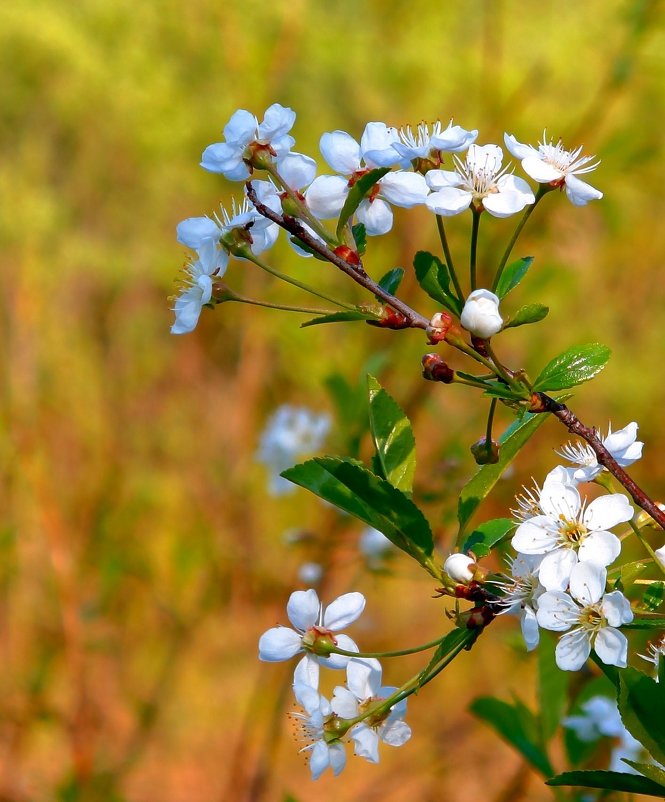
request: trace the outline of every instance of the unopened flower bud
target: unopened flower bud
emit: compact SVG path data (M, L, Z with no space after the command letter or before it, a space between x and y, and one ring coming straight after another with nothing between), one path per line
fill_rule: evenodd
M460 619L465 620L467 629L481 629L488 625L495 618L495 613L488 605L484 605L473 608L470 612L460 614Z
M426 380L437 381L448 384L454 382L454 370L437 354L431 353L423 356L422 361L423 371L422 375Z
M349 264L356 266L360 265L360 259L358 253L346 245L341 245L334 248L334 253L339 257Z
M411 324L410 320L402 313L386 305L382 310L380 319L376 320L366 320L369 325L396 330L410 328Z
M500 331L503 325L503 320L499 313L499 298L493 293L485 289L479 289L472 292L468 297L460 317L461 325L472 334L483 339L487 339Z
M463 584L467 584L475 579L477 566L474 559L465 554L457 553L451 555L445 560L443 568L446 574L455 581Z
M453 317L446 311L437 313L433 316L427 329L428 340L430 344L437 344L444 341L448 332L453 325Z
M475 460L478 465L493 464L499 462L499 445L497 441L493 440L488 441L484 436L470 447L471 452Z

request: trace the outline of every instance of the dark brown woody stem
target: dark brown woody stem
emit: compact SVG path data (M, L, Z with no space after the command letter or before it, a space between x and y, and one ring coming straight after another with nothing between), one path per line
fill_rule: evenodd
M359 284L367 289L403 315L408 320L411 327L416 328L427 329L431 322L403 302L386 291L367 275L359 259L359 264L352 264L338 255L321 241L311 235L297 219L286 215L280 215L264 204L259 201L250 181L246 185L247 196L260 214L278 225L297 237L312 250L318 253L337 267Z
M599 464L603 465L619 482L630 494L636 504L644 510L658 523L661 528L665 529L665 513L637 484L623 469L604 446L595 429L585 426L565 404L560 403L543 393L535 393L531 410L537 412L549 412L559 419L568 429L572 433L586 441L591 447L596 455Z

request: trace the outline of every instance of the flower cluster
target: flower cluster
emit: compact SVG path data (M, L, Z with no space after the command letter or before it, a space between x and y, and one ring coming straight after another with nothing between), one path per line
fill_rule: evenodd
M406 712L406 698L400 699L398 688L382 685L382 667L377 659L352 655L359 649L351 638L340 632L360 616L365 606L365 597L357 592L343 594L324 609L314 589L292 592L287 605L287 615L293 628L279 626L267 630L259 639L259 659L268 662L288 660L299 654L303 655L294 672L293 692L303 712L294 714L306 743L302 751L310 751L310 768L313 778L317 779L329 766L337 776L346 764L345 740L354 744L354 753L373 763L379 763L379 742L401 747L411 737L411 730L404 720ZM330 700L319 692L320 666L346 671L346 684L336 686Z
M504 609L520 614L524 639L529 651L538 644L540 628L566 633L560 638L556 651L557 665L564 670L579 670L587 660L592 648L604 663L623 667L627 666L627 639L617 628L633 621L633 611L620 589L606 592L607 569L621 553L621 540L610 530L633 519L633 509L626 496L618 493L604 494L587 504L580 494L579 483L597 477L603 469L584 447L569 444L559 452L582 468L556 467L546 478L541 488L537 486L517 498L517 509L513 511L519 524L511 542L519 556L511 564L512 576L508 581L498 583L504 594ZM641 456L642 444L636 441L637 424L632 423L604 439L604 444L614 459L633 462Z

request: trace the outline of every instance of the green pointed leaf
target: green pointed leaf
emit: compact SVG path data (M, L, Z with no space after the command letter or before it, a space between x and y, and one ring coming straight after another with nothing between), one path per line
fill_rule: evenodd
M559 669L555 661L555 650L557 639L553 633L541 630L537 652L538 666L538 694L540 717L540 725L543 742L547 743L559 728L566 709L570 673Z
M471 551L479 558L487 556L495 545L504 539L515 527L515 523L512 519L504 518L499 518L482 523L472 531L466 539L462 547L462 552L467 552Z
M631 734L644 745L655 760L661 764L665 763L665 707L665 688L650 677L635 669L628 667L620 672L619 679L620 691L618 700L622 721Z
M311 319L301 324L301 327L308 327L321 324L343 322L357 321L378 320L381 316L380 312L374 312L369 309L362 310L358 309L356 310L346 310L329 314L321 315Z
M505 267L502 273L494 291L497 296L501 299L507 295L512 289L518 285L526 274L534 259L533 257L523 257Z
M515 421L503 434L499 439L500 449L498 463L482 466L464 487L460 494L458 505L459 534L457 544L461 548L464 541L464 532L469 521L480 504L492 489L505 469L512 461L522 447L544 422L548 416L543 414L534 414L526 413L522 418ZM559 399L564 401L567 397Z
M665 617L660 615L656 615L651 618L636 618L629 624L624 624L623 628L627 629L642 630L665 629Z
M572 771L562 773L545 781L548 786L572 786L610 790L653 796L660 798L665 798L665 788L648 778L621 772L599 771Z
M362 201L376 183L385 175L390 172L390 168L377 168L371 170L360 178L356 182L350 190L341 211L336 231L338 238L341 237L342 232L347 223L356 211Z
M616 582L614 589L626 590L633 585L635 579L648 568L649 564L641 561L634 561L625 564L621 567L619 577Z
M611 351L607 346L596 343L592 343L569 349L548 363L535 381L533 387L534 392L542 392L560 390L574 386L590 379L602 370L609 358Z
M545 318L549 312L549 307L538 303L521 306L514 315L503 325L503 330L537 322Z
M404 268L394 268L386 273L379 281L379 286L387 292L394 296L396 293L400 285L404 275ZM383 303L383 299L377 298L379 302Z
M438 570L431 556L433 551L433 537L429 523L419 508L406 495L386 481L375 475L359 463L334 457L325 457L313 459L284 471L281 475L382 532L391 542L414 558L438 579Z
M651 612L657 610L661 605L665 596L665 583L662 581L657 581L648 586L643 595L641 602L641 608Z
M366 226L362 223L358 223L352 226L352 232L354 240L356 244L356 248L360 256L364 256L366 249L367 239Z
M479 697L471 704L470 709L473 714L490 725L504 740L515 748L534 768L545 776L551 776L553 769L546 754L538 743L537 728L531 712L521 704L515 706L493 697Z
M407 494L411 494L415 469L415 439L408 418L400 407L372 375L368 377L370 427L383 477L395 487Z
M642 774L662 786L665 791L665 771L661 768L652 763L637 762L622 757L623 762L634 768Z
M458 316L461 314L463 303L450 291L450 279L447 266L431 253L419 250L414 259L414 267L417 279L422 289L434 300L441 304L449 311Z

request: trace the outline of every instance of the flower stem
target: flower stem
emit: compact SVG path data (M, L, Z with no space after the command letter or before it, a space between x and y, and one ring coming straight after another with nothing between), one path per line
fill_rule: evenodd
M486 443L489 448L492 443L492 432L493 420L496 407L497 403L497 399L493 398L490 403L486 431Z
M481 211L476 210L472 205L473 218L470 251L470 280L471 290L474 291L477 287L477 248L479 228L481 215Z
M273 309L317 315L326 315L333 314L338 310L312 308L271 303L248 298L243 296L238 295L227 300Z
M441 643L446 636L444 635L430 642L411 648L397 651L387 652L352 652L336 647L330 650L332 653L355 658L361 657L370 658L386 658L403 656L413 654L433 648Z
M453 264L452 256L447 239L445 230L443 217L440 215L436 215L437 227L444 255L450 276L456 291L460 303L465 299Z
M525 225L531 215L541 199L553 188L547 184L540 184L533 203L527 207L520 221L516 227L511 238L508 243L497 269L492 287L492 291L496 291L500 278L515 244Z

